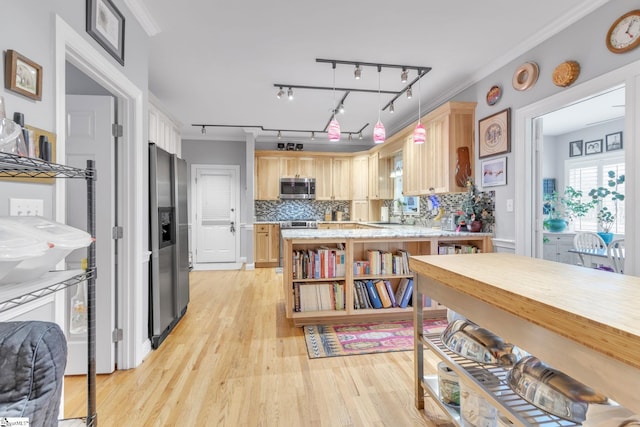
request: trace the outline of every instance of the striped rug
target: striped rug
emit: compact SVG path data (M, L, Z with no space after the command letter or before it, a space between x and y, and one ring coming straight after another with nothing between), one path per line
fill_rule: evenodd
M363 323L339 325L324 325L304 326L305 338L309 359L329 357L413 350L413 321L393 321L391 322ZM424 324L425 333L441 333L447 326L447 319L425 319Z

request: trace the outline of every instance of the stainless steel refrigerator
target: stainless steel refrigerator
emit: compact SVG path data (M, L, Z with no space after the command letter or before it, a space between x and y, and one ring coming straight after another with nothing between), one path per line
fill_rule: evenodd
M149 148L149 203L150 225L149 234L151 257L149 279L149 335L153 349L160 345L186 312L189 299L188 217L187 210L187 166L185 161L150 143Z

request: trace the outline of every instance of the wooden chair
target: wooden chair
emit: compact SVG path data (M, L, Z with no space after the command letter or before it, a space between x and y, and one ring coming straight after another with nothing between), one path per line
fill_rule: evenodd
M607 246L603 239L595 232L580 231L575 234L573 243L575 249L581 251L596 250L605 249ZM584 257L582 253L578 253L580 260L580 265L586 266L585 263Z
M625 257L624 250L624 239L615 239L608 245L607 250L607 256L611 265L617 274L618 273L623 274L624 268Z

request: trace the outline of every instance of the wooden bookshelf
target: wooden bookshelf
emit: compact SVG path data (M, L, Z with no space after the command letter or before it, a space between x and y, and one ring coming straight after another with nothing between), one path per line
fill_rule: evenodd
M380 274L354 274L354 261L368 261L369 251L378 251L386 253L396 254L400 251L406 251L410 255L425 255L438 254L439 244L452 244L473 246L484 252L492 251L491 238L487 235L434 236L424 237L368 237L365 232L361 238L357 236L357 230L348 230L344 237L315 237L311 231L303 238L283 238L283 281L286 316L297 326L316 324L331 324L357 321L408 320L413 319L413 308L410 304L407 308L394 307L373 309L373 308L354 308L354 281L382 280L389 281L394 293L403 278L414 278L413 272L405 271L398 273L388 270ZM345 264L345 274L337 277L303 278L294 276L294 268L299 270L300 266L294 266L294 252L315 250L319 248L344 248ZM321 283L337 282L344 285L344 308L332 310L307 310L297 311L296 288ZM435 301L425 301L423 317L434 318L446 317L446 308ZM340 230L335 230L336 235L341 234Z

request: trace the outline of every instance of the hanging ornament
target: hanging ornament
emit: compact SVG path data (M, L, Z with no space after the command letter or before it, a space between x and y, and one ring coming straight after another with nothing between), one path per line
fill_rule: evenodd
M385 127L384 126L380 120L378 120L378 121L374 127L373 136L374 143L378 144L383 143L384 143L386 135Z
M413 137L414 144L421 144L425 143L426 139L426 131L423 125L419 122L414 130Z
M328 137L330 142L336 142L340 141L341 135L340 125L338 121L334 117L329 124L328 129Z

